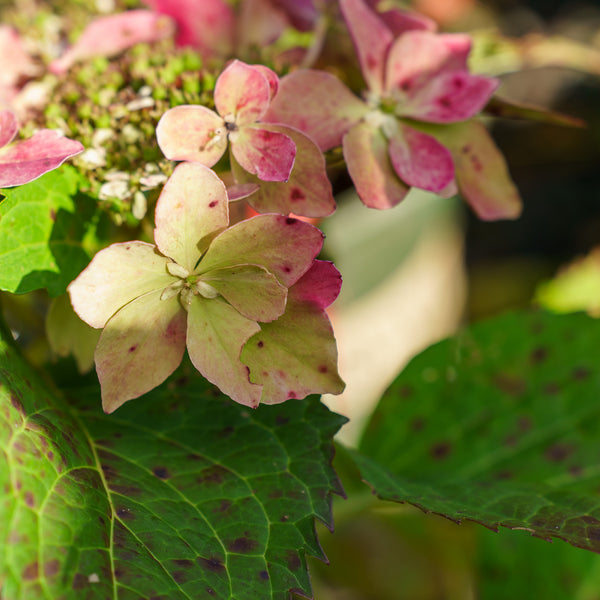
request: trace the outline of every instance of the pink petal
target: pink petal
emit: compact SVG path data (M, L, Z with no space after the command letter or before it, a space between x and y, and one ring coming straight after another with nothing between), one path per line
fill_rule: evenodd
M377 12L381 19L390 30L395 38L409 31L421 30L435 32L437 29L437 24L431 19L416 12L393 8L387 11Z
M345 388L337 370L337 348L331 325L323 307L337 296L341 279L339 273L331 263L316 261L311 268L289 291L286 313L276 321L261 325L261 331L248 340L241 354L241 360L250 367L250 380L263 386L261 402L267 404L279 403L292 398L301 398L314 393L340 393Z
M161 289L144 295L125 306L109 320L99 340L95 354L96 367L101 386L103 410L109 414L127 401L140 396L156 387L172 374L181 362L185 350L186 314L177 297L160 301Z
M412 98L433 79L443 73L450 73L467 70L467 60L471 45L471 40L469 36L462 34L439 34L423 31L409 31L396 39L390 48L387 62L385 78L385 91L399 90L406 94L408 99Z
M300 31L309 31L315 26L319 13L313 0L277 0L277 4L285 11L293 26Z
M262 266L277 277L280 282L287 287L293 284L306 272L321 249L324 235L315 227L297 219L278 215L259 215L236 224L217 236L202 259L197 270L199 274L206 273L214 269L245 264L252 264Z
M6 25L0 25L0 55L2 58L2 68L0 71L0 88L8 87L18 85L22 79L35 76L39 73L40 67L34 62L26 51L19 35L13 28Z
M172 17L176 21L177 30L175 39L178 46L191 46L200 51L205 57L218 56L226 56L231 53L234 45L235 19L234 11L228 3L222 0L144 0L145 3L159 13Z
M325 160L320 150L312 140L297 130L285 126L261 124L261 127L273 131L285 132L295 143L297 151L293 169L287 182L261 182L259 191L248 199L248 203L259 213L276 212L282 214L294 213L292 214L308 217L325 217L335 212L335 201L333 197L331 184L326 172ZM259 182L257 178L243 169L233 160L231 166L237 182Z
M493 141L487 130L480 122L472 120L467 122L437 128L431 133L439 138L452 153L454 160L458 185L461 194L479 217L484 220L515 219L521 215L522 202L518 191L511 179L505 160Z
M263 268L256 265L240 265L238 266L212 270L202 276L201 280L207 282L221 294L240 314L253 321L266 322L273 321L283 314L286 305L287 289L279 283L276 277Z
M228 200L225 185L212 170L198 163L187 162L178 165L164 187L157 202L155 219L156 227L154 234L156 243L161 252L192 273L198 260L212 238L228 226Z
M218 78L215 85L214 99L217 112L224 118L230 116L234 117L236 125L243 125L256 122L261 118L268 108L271 94L270 82L261 71L238 60L233 60Z
M458 71L451 73L443 73L430 82L426 87L417 92L408 104L402 108L401 113L416 119L437 123L448 123L467 120L482 110L499 84L498 80L481 76L471 75L465 71Z
M240 362L241 349L248 339L260 329L257 323L244 317L225 301L218 299L206 299L195 295L190 305L188 313L187 343L188 353L193 364L203 376L235 401L251 407L258 407L262 388L249 382L247 367Z
M75 44L68 49L61 57L50 64L49 69L54 74L63 74L75 63L86 59L100 56L107 57L113 56L139 43L151 43L159 41L171 35L174 30L174 25L171 19L156 13L144 10L131 10L123 13L97 18L87 26Z
M360 123L352 128L343 139L343 152L349 174L355 186L358 195L363 203L370 208L383 209L391 208L401 202L410 190L398 177L391 164L388 152L388 142L379 129L372 129L367 123Z
M203 106L189 105L181 105L168 110L164 113L158 123L156 131L158 144L165 156L170 160L185 160L197 162L210 167L217 163L227 148L227 132L222 118L213 111Z
M279 38L288 25L288 19L285 13L271 0L245 0L241 4L238 21L239 43L241 47L252 48L261 48L271 44Z
M227 194L230 202L235 202L239 200L245 199L257 192L260 188L259 184L255 183L240 183L227 186Z
M331 305L338 296L342 285L342 276L332 262L319 260L315 260L311 267L289 290L290 298L296 301L306 303L311 303L320 308L324 309Z
M9 110L0 110L0 149L12 141L18 132L18 122L15 114Z
M340 0L340 8L352 37L359 59L363 76L370 90L379 96L384 88L385 64L388 51L393 41L392 33L381 19L361 0Z
M67 159L80 153L84 148L80 142L66 138L56 131L45 129L37 132L30 138L0 149L0 188L25 184L58 167Z
M259 64L255 64L251 66L260 72L267 80L269 84L270 94L270 101L274 98L278 91L279 87L279 78L277 74L271 69L263 65Z
M231 151L237 162L248 172L257 176L261 181L287 181L293 166L296 154L296 146L293 140L284 133L257 127L245 126L230 135Z
M155 246L144 242L134 241L114 244L97 253L88 266L67 288L74 309L81 319L94 328L104 327L107 321L123 306L138 297L155 290L161 291L176 280L166 270L168 259L157 252Z
M436 192L443 190L454 178L454 165L450 152L433 137L405 125L401 125L397 134L389 140L389 156L395 171L406 184L426 190Z
M297 70L282 78L277 96L273 100L262 120L268 122L289 125L301 131L313 139L323 152L341 144L343 135L369 111L369 107L352 93L337 77L324 71L308 70Z

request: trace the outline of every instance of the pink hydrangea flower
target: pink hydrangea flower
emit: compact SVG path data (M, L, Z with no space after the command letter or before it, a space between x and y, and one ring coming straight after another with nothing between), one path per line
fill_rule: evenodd
M275 403L312 393L341 392L344 386L337 372L337 353L333 333L324 310L338 295L341 279L333 264L315 260L322 246L323 234L310 224L280 215L259 215L228 228L228 198L224 184L210 169L196 162L179 164L161 192L156 208L155 245L139 241L116 243L99 252L68 289L75 312L90 326L103 329L95 354L96 367L101 385L104 411L110 412L159 385L179 366L186 348L194 366L208 379L237 402L253 407L262 402Z
M173 19L176 25L175 41L178 46L190 46L201 52L204 57L209 58L215 56L219 57L230 56L234 47L235 25L235 15L231 6L223 0L144 0L145 4L152 8L156 13L169 16Z
M49 69L52 73L59 74L65 73L75 63L90 58L101 56L110 57L118 54L139 43L152 43L173 35L175 26L171 19L161 14L146 10L133 10L117 14L96 18L87 26L74 44L68 48L64 54L49 65Z
M180 161L194 161L210 167L216 164L229 147L232 171L238 184L260 183L260 190L247 201L259 212L272 211L315 217L326 216L334 211L335 205L322 154L317 146L301 132L290 127L261 121L278 89L278 78L274 72L261 65L248 65L235 59L217 78L214 95L216 112L203 106L185 105L175 107L165 112L157 125L157 138L159 146L168 159Z
M364 100L359 99L333 75L321 71L299 70L282 79L279 93L263 119L291 124L311 136L323 151L342 144L348 171L363 202L373 208L389 208L400 202L412 186L444 195L454 194L457 184L466 199L482 219L514 218L520 213L521 201L510 179L503 159L481 124L472 119L483 108L498 85L496 80L470 73L466 64L471 45L469 36L458 34L436 34L408 15L396 14L395 29L401 30L404 18L404 32L397 37L378 15L361 0L340 0L340 6L355 44L363 75L368 87Z
M15 97L21 88L23 81L36 75L41 71L26 51L18 34L13 28L5 25L0 25L0 54L3 64L0 73L0 109L10 107Z
M11 110L0 110L0 189L25 184L58 167L67 159L83 151L83 146L80 142L69 139L65 137L57 131L46 129L36 132L31 138L9 145L18 132L18 125L16 115Z

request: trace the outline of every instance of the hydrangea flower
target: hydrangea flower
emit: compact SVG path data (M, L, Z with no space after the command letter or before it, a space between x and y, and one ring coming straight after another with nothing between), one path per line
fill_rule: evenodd
M67 159L83 151L84 147L81 143L67 138L55 130L45 129L36 132L31 138L9 145L18 132L18 123L15 114L9 110L0 110L0 189L25 184L58 167Z
M301 70L292 73L282 79L279 94L271 104L264 120L288 123L310 135L324 151L341 144L349 173L363 202L373 208L390 208L402 200L412 186L446 195L454 194L457 184L465 198L482 219L517 217L522 203L508 175L504 160L481 124L471 119L483 108L498 85L495 79L471 74L468 70L467 60L471 45L470 37L460 34L437 34L428 29L427 24L406 15L395 14L394 30L403 31L400 20L405 19L404 32L396 37L383 20L362 0L340 0L340 6L355 45L364 78L368 88L364 100L357 98L333 75L321 71Z
M19 35L14 29L6 25L0 25L0 55L3 60L3 64L0 74L0 109L11 106L22 85L23 81L38 74L40 70L26 51Z
M175 107L165 112L157 125L157 138L159 146L167 158L178 161L194 161L210 167L216 164L229 146L232 171L238 184L261 183L259 192L247 200L259 212L275 211L285 214L292 212L299 215L311 217L327 216L334 211L335 205L322 154L314 142L298 130L275 123L262 123L261 119L278 90L278 78L274 72L261 65L248 65L235 59L221 74L216 81L214 96L216 112L203 106L185 105Z
M179 46L190 46L201 52L205 58L229 56L234 49L235 17L232 7L223 0L145 0L143 2L159 14L166 15L172 18L176 25L175 43Z
M259 215L228 228L228 199L224 184L208 167L192 162L179 164L163 189L156 206L155 245L139 241L114 244L96 254L90 264L68 288L72 304L79 317L94 328L104 328L94 355L101 387L104 410L108 412L156 387L178 367L186 348L192 362L202 375L238 402L255 408L260 402L275 403L313 393L339 393L344 387L338 374L335 340L324 309L339 293L340 275L332 264L314 260L322 247L322 233L310 224L280 215Z
M75 43L66 50L64 54L49 65L49 69L52 73L59 74L65 73L75 63L90 58L101 56L108 57L116 55L139 43L150 43L159 41L173 34L175 26L172 20L165 16L148 10L132 10L121 13L97 18L90 22Z

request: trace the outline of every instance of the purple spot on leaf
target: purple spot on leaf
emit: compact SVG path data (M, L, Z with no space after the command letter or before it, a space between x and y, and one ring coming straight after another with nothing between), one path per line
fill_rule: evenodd
M137 345L132 345L134 346L131 346L128 350L129 353L133 353L137 348Z
M264 342L261 340L260 339L257 343L257 347L260 348L264 347Z
M438 460L442 460L448 457L451 451L451 447L450 443L446 442L441 442L434 445L431 449L431 454L434 459Z
M325 365L319 365L318 368L318 372L324 374L328 372L328 367Z
M258 545L257 541L246 537L237 538L226 547L230 552L239 553L248 553L255 549Z
M169 471L166 467L155 467L152 471L154 475L160 479L164 480L168 479L172 476L171 475Z
M212 557L208 559L200 557L197 559L197 563L202 567L212 572L216 573L223 572L225 568L222 562L219 558Z
M259 578L263 580L267 580L269 579L269 575L267 571L263 571L259 572Z

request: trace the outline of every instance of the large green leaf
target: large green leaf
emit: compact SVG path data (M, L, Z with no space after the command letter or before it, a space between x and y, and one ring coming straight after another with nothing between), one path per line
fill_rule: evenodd
M90 257L84 248L85 239L95 230L100 214L95 200L79 191L83 181L75 169L69 166L63 166L26 185L0 191L5 198L0 202L0 289L17 293L24 293L45 287L53 297L64 292L69 282L89 263Z
M515 529L525 529L544 539L560 538L582 548L600 551L600 470L597 463L600 452L600 372L596 363L600 341L600 321L581 315L559 316L541 313L512 314L477 325L454 338L438 343L413 360L384 395L368 426L358 452L353 454L364 478L383 499L410 503L457 521L469 519L496 530L499 525Z
M314 529L314 517L331 526L331 493L341 491L331 464L333 435L344 419L328 411L315 397L254 410L232 403L198 376L180 374L153 392L125 406L109 416L101 412L98 387L69 395L75 398L69 406L31 371L9 344L0 343L0 597L10 600L65 599L151 599L156 600L215 599L286 599L291 588L309 597L311 592L304 554L323 557Z

